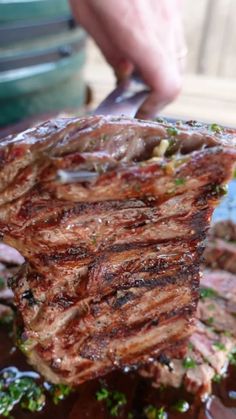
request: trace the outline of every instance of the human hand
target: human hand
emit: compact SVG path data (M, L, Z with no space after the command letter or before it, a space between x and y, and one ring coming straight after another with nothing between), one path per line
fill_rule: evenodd
M97 0L70 0L73 11L76 18L94 39L102 51L108 62L112 65L119 80L128 77L134 69L138 70L144 80L151 87L151 93L140 111L138 116L143 118L155 116L160 109L175 98L181 89L184 64L184 57L186 49L181 20L181 0Z

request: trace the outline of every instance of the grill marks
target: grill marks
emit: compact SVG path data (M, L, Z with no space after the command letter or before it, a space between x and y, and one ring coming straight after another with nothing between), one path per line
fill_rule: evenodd
M218 199L215 187L229 178L236 158L236 152L227 144L222 148L222 139L205 136L204 132L198 133L198 141L192 144L189 133L184 126L175 139L176 150L182 150L186 155L178 154L170 158L142 161L151 157L153 147L169 135L165 126L160 124L90 117L80 120L54 121L3 142L0 146L4 151L2 159L5 163L0 171L0 178L10 173L9 163L14 167L8 184L5 177L5 191L0 194L0 230L6 242L16 247L27 260L14 284L15 300L25 325L25 332L32 343L30 361L52 380L76 384L122 366L145 362L152 356L159 356L162 350L170 353L177 346L181 347L190 332L198 298L199 278L199 264L211 212ZM96 181L70 184L60 184L56 177L58 168L97 171L99 175Z
M226 372L231 358L234 359L236 344L236 275L226 270L230 266L227 264L223 265L225 270L218 270L217 265L211 265L211 271L209 268L209 259L206 257L207 267L204 271L200 282L201 290L201 298L198 304L197 311L197 316L198 320L194 332L190 338L190 344L184 358L189 362L189 369L185 367L185 362L176 358L174 353L171 360L171 364L173 368L171 372L164 366L157 362L145 367L140 374L153 378L153 386L158 387L163 384L178 387L184 385L188 391L192 392L204 397L212 392L212 381ZM217 248L216 245L220 239L224 244L224 249L228 245L234 246L236 227L231 221L223 221L215 225L211 230L208 240L208 246L204 254L208 256L209 248L212 256L217 262L218 258ZM213 251L213 245L215 250L215 254Z

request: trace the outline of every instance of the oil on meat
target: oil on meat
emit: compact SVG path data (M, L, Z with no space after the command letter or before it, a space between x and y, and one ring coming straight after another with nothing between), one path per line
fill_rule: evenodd
M31 363L53 382L62 382L74 385L121 367L146 363L154 357L181 355L192 329L199 295L199 267L212 212L224 190L223 185L231 178L236 158L236 140L234 131L219 131L192 122L173 126L162 123L98 117L90 117L82 119L57 120L47 123L14 137L9 137L0 143L0 230L4 242L18 250L25 260L19 275L11 281L17 307L22 320L22 339ZM216 340L212 334L208 339ZM68 178L77 182L67 182Z

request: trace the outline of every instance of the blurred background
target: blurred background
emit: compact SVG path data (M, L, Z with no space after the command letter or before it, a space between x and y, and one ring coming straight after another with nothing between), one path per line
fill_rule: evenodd
M23 120L42 119L62 112L69 113L80 113L86 106L95 107L114 87L115 79L112 71L91 39L86 40L86 35L82 29L74 24L67 0L0 0L0 105L1 109L0 118L1 135L8 133L8 127ZM184 0L184 21L189 51L186 73L183 91L177 100L163 110L163 115L186 119L195 119L220 123L227 125L236 125L236 4L235 0L202 0L194 1Z
M195 1L183 0L184 23L188 46L188 52L186 73L183 91L177 100L163 110L163 115L186 119L196 119L209 122L216 122L228 125L236 126L236 0L199 0ZM104 62L99 51L91 40L88 44L88 58L86 66L86 78L93 89L95 102L98 103L111 88L114 84L114 78L111 70Z

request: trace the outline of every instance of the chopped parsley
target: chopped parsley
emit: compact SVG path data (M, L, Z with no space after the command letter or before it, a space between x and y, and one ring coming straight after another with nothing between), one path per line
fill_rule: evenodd
M166 130L168 135L170 136L174 136L178 135L178 130L174 127L168 127Z
M216 349L218 349L222 351L225 351L226 349L225 345L221 342L220 341L218 342L214 342L212 346Z
M180 400L175 403L174 408L175 410L181 413L184 413L188 411L190 407L189 403L187 401L183 400Z
M109 412L111 416L118 416L120 408L124 406L127 402L127 400L125 394L121 392L117 391L111 391L106 388L102 388L96 393L96 397L98 401L104 401Z
M154 407L156 406L148 405L144 410L145 414L147 419L165 419L167 418L167 414L164 410L164 407L158 408Z
M71 393L71 388L68 386L64 384L59 384L57 385L50 385L50 386L49 390L52 396L53 401L56 405Z
M175 185L177 186L181 186L185 184L186 183L186 179L184 178L178 178L174 180Z
M0 415L7 417L17 404L23 409L32 412L38 412L42 410L46 402L46 394L50 394L54 403L57 404L67 396L71 391L70 387L62 384L56 385L45 383L43 385L38 382L39 375L35 372L35 377L28 373L22 373L16 368L6 368L0 372Z
M184 368L188 369L192 369L196 367L196 363L194 359L190 357L185 357L187 358L184 358L182 363Z
M38 384L37 383L34 378L27 376L23 376L18 374L18 370L14 368L10 368L2 371L0 378L0 415L7 417L16 405L20 405L24 409L28 410L31 412L36 412L41 411L45 404L46 398L43 387Z
M223 376L219 374L216 374L214 375L212 380L217 383L221 382L223 378Z
M102 401L108 399L110 394L111 393L107 390L109 389L103 388L102 388L96 393L96 397L98 401Z
M200 288L200 298L204 300L204 299L209 298L213 298L217 296L217 295L216 291L211 288Z
M229 362L230 364L236 366L236 347L228 356Z
M213 124L212 123L210 127L211 131L212 131L216 133L221 133L222 131L222 129L218 124L214 123Z
M208 326L209 324L211 327L212 323L213 325L214 319L213 317L210 317L205 320Z
M23 340L21 337L17 337L19 338L16 340L16 344L19 349L26 355L28 354L34 345L34 340L30 339Z

